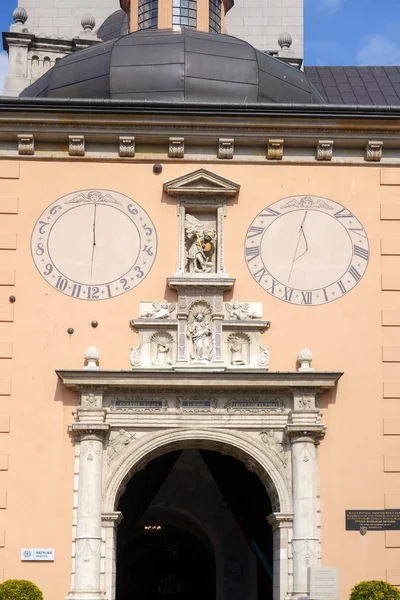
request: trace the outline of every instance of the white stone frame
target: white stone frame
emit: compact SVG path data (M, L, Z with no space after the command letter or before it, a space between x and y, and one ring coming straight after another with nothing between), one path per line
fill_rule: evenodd
M128 449L117 461L109 474L105 487L103 497L103 514L119 514L115 510L119 497L124 490L125 484L134 474L143 468L143 461L148 462L157 456L171 450L191 448L216 450L223 451L246 463L246 459L254 460L254 469L262 476L261 471L268 475L276 487L280 504L284 509L282 513L290 523L293 521L291 491L274 454L266 449L261 443L235 431L226 432L216 429L206 429L194 428L192 429L171 430L148 435L143 438L143 442L131 453ZM111 600L115 600L115 552L117 531L109 529L106 533L105 545L106 549L105 579L107 583L106 596ZM290 560L280 561L274 560L274 600L283 600L287 593L278 595L281 589L289 589L290 581ZM288 537L277 535L274 531L274 555L288 554Z
M333 388L341 374L309 372L279 373L252 370L235 373L201 373L194 369L181 374L172 372L150 373L146 372L64 371L58 373L66 386L80 391L80 404L70 429L81 449L76 451L74 524L72 588L69 597L75 600L114 600L115 592L117 524L121 516L115 508L128 480L154 458L172 450L190 448L205 448L229 454L240 460L261 479L270 497L274 512L268 519L273 529L274 551L274 600L307 596L307 567L320 565L318 462L317 445L325 433L317 403L317 395L324 390ZM184 411L177 401L180 395L193 396L193 403ZM97 550L101 540L101 553ZM76 589L79 580L81 587Z

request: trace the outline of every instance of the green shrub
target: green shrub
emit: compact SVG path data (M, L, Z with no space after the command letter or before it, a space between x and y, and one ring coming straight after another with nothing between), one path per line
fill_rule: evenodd
M29 581L23 580L9 580L0 585L0 600L43 600L43 595L39 588L36 585Z
M350 600L400 600L400 593L398 589L391 584L381 581L364 581L355 586L351 591Z

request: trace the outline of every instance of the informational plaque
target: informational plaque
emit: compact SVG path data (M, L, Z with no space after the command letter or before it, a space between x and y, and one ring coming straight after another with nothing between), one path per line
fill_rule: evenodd
M308 572L308 588L310 600L339 600L339 576L337 568L317 567L309 567Z
M21 551L21 561L35 561L37 562L42 561L46 562L50 561L54 561L55 557L55 553L54 549L27 548L23 548Z
M400 509L394 510L387 509L383 510L346 510L346 531L358 531L362 530L367 531L375 531L400 530Z

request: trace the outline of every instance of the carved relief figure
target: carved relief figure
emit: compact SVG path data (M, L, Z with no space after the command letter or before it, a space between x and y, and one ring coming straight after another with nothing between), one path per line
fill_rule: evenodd
M189 311L187 337L191 338L192 342L192 346L191 359L196 361L207 362L211 360L213 349L213 333L211 325L211 308L209 304L205 302L200 301L193 304Z
M243 320L254 319L261 319L262 314L257 314L256 312L250 311L250 307L248 303L240 303L236 301L232 304L226 302L226 308L229 314L231 319Z
M160 303L152 303L154 310L146 311L140 315L142 319L143 318L165 319L170 317L176 306L176 303L171 303L164 301Z
M169 333L157 332L151 337L152 351L152 357L153 355L152 364L154 365L163 366L167 366L172 365L172 361L170 352L173 344L173 338Z
M235 366L248 364L249 360L250 338L246 334L242 333L235 334L231 334L228 338L228 347L231 354L231 360L230 362L232 366Z
M243 345L242 341L238 338L234 338L231 343L230 349L231 351L231 364L234 365L244 365L245 363L243 359Z
M215 249L215 245L217 236L215 229L210 228L208 223L202 222L192 215L187 214L186 217L185 227L186 235L189 241L189 245L187 253L187 270L191 273L200 273L211 272L213 268L212 259Z
M135 439L136 433L134 432L128 432L122 428L115 434L111 436L110 442L108 446L107 453L107 460L109 466L113 461L124 449L127 446Z

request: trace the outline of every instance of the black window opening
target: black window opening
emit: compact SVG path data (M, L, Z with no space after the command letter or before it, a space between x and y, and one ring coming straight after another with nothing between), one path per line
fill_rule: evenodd
M141 30L153 28L157 28L158 24L158 0L139 0L138 9L138 30Z
M221 0L209 0L209 32L221 33Z
M187 27L196 28L197 26L197 0L173 0L173 26L183 26Z

